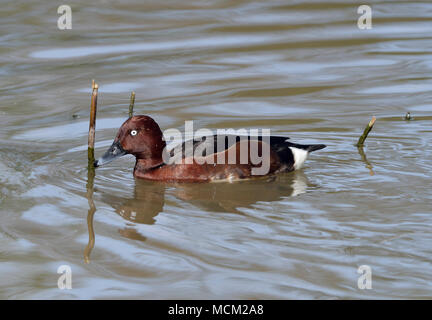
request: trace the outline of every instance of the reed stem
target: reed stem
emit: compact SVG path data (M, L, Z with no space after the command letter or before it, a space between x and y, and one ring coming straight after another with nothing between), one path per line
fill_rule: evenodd
M360 137L356 145L357 147L361 147L364 145L364 141L365 141L368 135L372 129L376 120L376 118L374 115L371 120L365 128L363 133Z
M94 163L95 159L94 155L95 135L96 118L97 108L98 87L98 83L97 85L93 79L92 82L92 94L91 98L90 117L89 129L88 138L88 167L90 168L94 168Z
M133 112L135 100L135 93L133 90L131 93L129 109L129 117L130 119L133 115Z

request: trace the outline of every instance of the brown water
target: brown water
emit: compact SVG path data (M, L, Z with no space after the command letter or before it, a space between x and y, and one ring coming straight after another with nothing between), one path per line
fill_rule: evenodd
M72 1L73 30L57 30L57 5L47 1L7 1L1 8L0 65L0 298L191 298L432 298L431 172L432 168L432 3L408 1L372 1L373 29L357 29L357 1L145 1ZM100 86L95 155L100 156L111 143L117 129L127 117L130 90L136 91L136 113L152 115L162 128L182 128L185 120L195 120L195 127L220 128L270 128L275 135L286 135L298 143L325 143L329 147L312 155L301 171L281 175L276 179L202 185L156 183L134 180L132 174L133 158L123 158L96 171L93 190L87 187L87 137L91 81L94 77ZM73 290L57 289L57 268L64 263L72 268ZM373 114L378 119L362 153L353 145ZM372 268L372 289L359 290L357 268L364 263ZM86 249L89 239L88 222L95 228L94 250ZM406 121L402 118L410 110L414 120Z

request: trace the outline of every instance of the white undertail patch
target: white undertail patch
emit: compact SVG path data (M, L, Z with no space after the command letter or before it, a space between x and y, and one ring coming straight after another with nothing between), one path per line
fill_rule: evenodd
M308 155L308 151L294 147L289 147L291 150L293 154L294 158L294 166L293 164L294 170L296 170L300 169L306 160Z

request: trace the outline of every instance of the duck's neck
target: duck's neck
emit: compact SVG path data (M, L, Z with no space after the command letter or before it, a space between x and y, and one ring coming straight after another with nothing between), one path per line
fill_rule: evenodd
M135 166L134 171L145 172L156 168L164 164L162 157L158 158L148 158L146 159L138 158L137 157Z
M162 138L162 133L159 129L159 134L150 136L152 137L147 137L146 143L143 144L143 149L133 155L136 157L136 162L134 172L144 172L149 171L163 164L163 153L165 149L166 145L165 141Z

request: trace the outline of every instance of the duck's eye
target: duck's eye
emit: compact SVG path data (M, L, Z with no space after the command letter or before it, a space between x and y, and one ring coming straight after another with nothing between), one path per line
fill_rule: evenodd
M130 134L133 136L135 136L137 134L137 130L132 130Z

